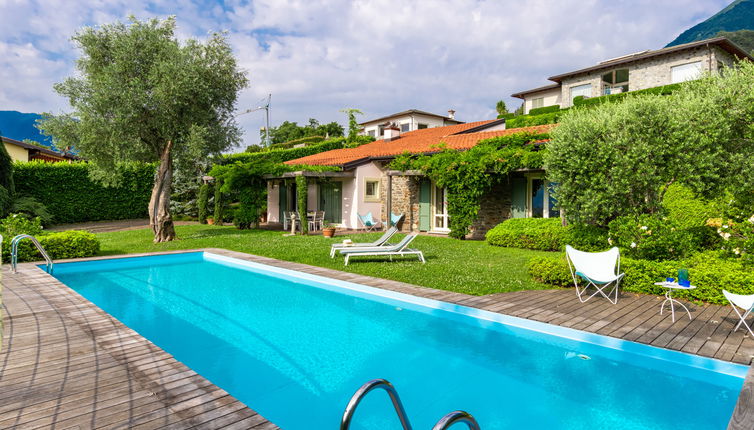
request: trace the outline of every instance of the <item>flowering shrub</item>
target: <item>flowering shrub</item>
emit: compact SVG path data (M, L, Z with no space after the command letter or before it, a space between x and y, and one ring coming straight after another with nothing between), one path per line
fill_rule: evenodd
M5 218L0 220L0 234L2 235L8 240L19 234L28 234L36 236L42 233L43 228L39 217L31 218L23 214L10 214Z
M690 229L680 229L672 221L657 215L643 214L645 215L619 217L609 223L609 243L619 247L626 256L637 259L656 260L684 258L701 248L703 233L697 234Z
M749 219L739 222L734 222L730 221L724 222L719 219L715 220L711 220L710 225L717 228L717 232L721 238L722 248L730 257L740 258L747 263L754 263L754 214Z

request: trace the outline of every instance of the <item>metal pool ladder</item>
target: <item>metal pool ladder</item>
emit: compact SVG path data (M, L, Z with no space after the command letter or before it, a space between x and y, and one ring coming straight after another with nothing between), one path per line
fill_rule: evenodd
M347 405L341 420L340 430L348 430L354 413L361 401L367 394L375 389L380 388L386 391L390 398L404 430L412 430L411 426L397 391L391 383L384 379L374 379L361 386L354 394ZM432 430L445 430L457 423L465 423L470 430L480 430L479 425L472 415L464 411L454 411L447 414L443 417L433 426Z
M35 246L46 261L46 271L51 274L53 271L53 260L49 256L44 248L37 239L33 236L26 234L21 234L14 237L11 242L11 265L14 274L17 270L18 250L18 244L24 239L30 239Z

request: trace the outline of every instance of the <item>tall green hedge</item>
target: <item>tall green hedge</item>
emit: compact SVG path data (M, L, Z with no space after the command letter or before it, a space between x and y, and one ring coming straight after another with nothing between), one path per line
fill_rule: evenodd
M67 223L108 220L143 218L148 216L148 204L154 179L154 165L148 164L123 166L123 180L118 187L106 187L92 180L89 175L89 166L85 163L77 163L15 162L13 168L17 195L30 195L44 204L52 215L54 223Z
M595 106L607 102L613 102L620 101L630 96L639 95L669 95L678 90L682 86L682 82L681 83L673 84L641 90L632 91L589 98L582 96L575 97L573 101L574 106Z

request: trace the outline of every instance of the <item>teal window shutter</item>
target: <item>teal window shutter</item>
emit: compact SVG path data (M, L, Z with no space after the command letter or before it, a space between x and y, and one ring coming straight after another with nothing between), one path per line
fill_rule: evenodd
M511 180L511 214L512 218L526 218L526 208L527 180L523 177L513 177Z
M431 182L428 180L423 180L420 185L419 200L419 231L429 231L431 223Z
M279 203L278 201L279 208L279 222L283 223L284 216L283 212L288 210L287 207L287 187L285 183L281 183L279 187Z

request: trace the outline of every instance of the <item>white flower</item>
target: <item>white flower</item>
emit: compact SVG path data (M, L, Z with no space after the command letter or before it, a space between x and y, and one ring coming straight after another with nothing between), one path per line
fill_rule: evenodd
M613 242L611 238L608 238L608 242L611 246L613 243Z
M641 226L642 231L643 230L647 230L649 228L646 226Z
M719 227L717 230L718 235L719 234L723 233L722 232L722 231Z
M739 255L740 253L740 249L738 248L736 248L733 250L736 255Z
M729 240L729 239L731 235L731 234L726 232L721 235L725 240Z
M751 215L753 216L749 218L748 221L753 224L754 224L754 215Z
M725 229L729 228L730 227L726 224L725 223L722 227Z
M634 242L632 242L630 246L632 247L630 248L636 248L637 244Z

